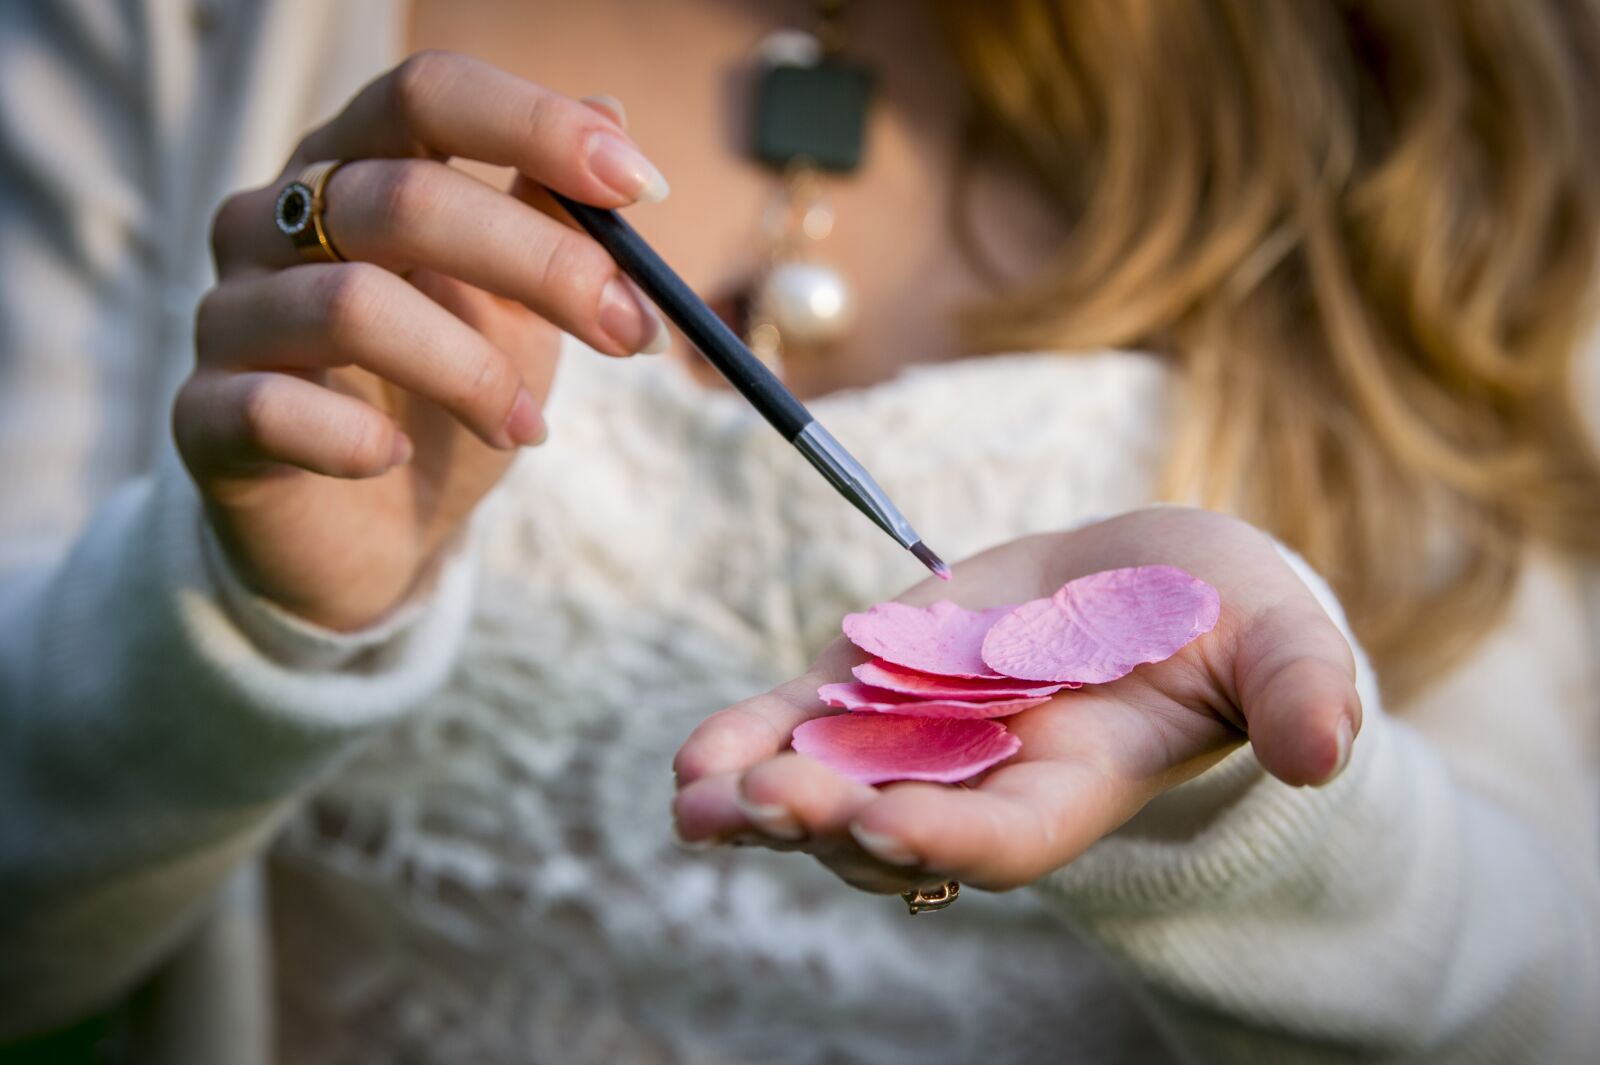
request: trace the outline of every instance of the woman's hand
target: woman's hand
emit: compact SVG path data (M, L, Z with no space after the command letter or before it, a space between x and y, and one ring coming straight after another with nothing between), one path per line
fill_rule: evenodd
M739 840L810 852L850 884L874 892L898 892L952 878L994 891L1022 886L1073 860L1163 791L1192 778L1248 738L1265 769L1292 785L1325 783L1341 770L1361 721L1351 649L1326 613L1265 537L1243 522L1202 511L1160 508L1135 512L1069 533L1034 537L999 547L959 565L953 585L924 582L902 599L920 605L951 596L969 609L1047 596L1071 578L1110 568L1161 563L1179 566L1215 585L1223 606L1217 627L1165 662L1141 666L1118 682L1061 693L1049 703L1003 721L1023 741L1020 753L966 788L907 782L874 788L853 782L811 759L785 750L797 724L830 711L815 696L819 684L850 679L849 669L865 657L842 640L831 646L809 673L763 696L722 711L700 725L678 753L675 817L686 842Z
M507 469L519 446L541 443L546 431L540 411L552 378L561 329L612 356L661 348L665 331L596 242L560 221L543 186L606 208L663 197L665 184L606 107L573 101L462 55L427 53L415 56L365 88L338 117L306 137L273 185L229 198L216 217L213 240L220 280L201 305L197 326L197 366L176 400L173 423L178 446L231 560L256 591L304 618L335 628L360 627L388 611L416 585L473 508ZM306 164L344 159L325 189L327 230L348 263L307 264L273 222L276 195ZM515 168L520 176L507 193L444 163L456 156Z

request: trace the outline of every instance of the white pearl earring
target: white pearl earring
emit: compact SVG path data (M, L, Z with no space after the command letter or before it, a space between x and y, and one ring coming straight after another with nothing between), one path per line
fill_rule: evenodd
M769 319L786 344L810 345L831 343L842 338L854 323L855 303L849 287L838 271L820 263L793 261L778 264L771 269L761 283L757 297L758 314Z
M797 348L826 346L844 339L854 323L858 305L846 279L838 270L818 260L815 248L832 232L834 216L816 169L803 160L788 168L781 188L763 217L763 228L769 248L768 265L757 281L751 299L750 341L757 355L775 365L783 356L793 357Z

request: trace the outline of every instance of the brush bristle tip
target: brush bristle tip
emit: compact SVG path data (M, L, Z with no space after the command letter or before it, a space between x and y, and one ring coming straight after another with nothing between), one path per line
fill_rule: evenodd
M911 547L911 551L935 576L944 581L950 581L953 575L948 565L941 560L938 556L920 540Z

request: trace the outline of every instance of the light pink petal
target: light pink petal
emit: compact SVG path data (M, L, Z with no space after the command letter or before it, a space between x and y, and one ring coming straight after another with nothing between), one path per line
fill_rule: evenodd
M882 690L929 699L953 698L967 701L1045 696L1053 694L1065 687L1076 686L1060 683L1032 683L1009 678L996 679L937 676L898 666L880 659L875 659L854 667L853 673L860 682Z
M1021 746L1020 740L996 722L921 718L887 714L848 713L809 720L795 729L792 741L793 748L862 783L873 784L897 780L918 780L955 784L1011 757Z
M999 675L986 666L981 655L982 640L991 626L1013 608L1002 606L983 611L968 611L946 600L923 609L898 603L880 603L864 613L847 614L843 621L843 632L858 647L889 662L915 670L942 676L997 679Z
M1048 702L1049 696L1039 696L974 702L949 699L929 699L888 691L857 682L825 684L817 692L827 705L861 712L886 713L928 718L963 719L984 719L1008 716Z
M1164 660L1216 625L1221 606L1214 587L1176 567L1146 566L1099 572L1067 583L1054 596L1021 605L991 626L982 645L982 658L991 668L1008 676L1028 680L1103 683L1122 677L1138 665Z

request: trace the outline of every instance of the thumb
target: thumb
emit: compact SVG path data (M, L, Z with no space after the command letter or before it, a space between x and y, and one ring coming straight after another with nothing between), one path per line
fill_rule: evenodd
M609 94L600 93L584 97L580 102L594 110L603 114L615 121L620 128L627 130L627 118L625 109L620 100Z
M1325 784L1342 772L1362 720L1362 708L1356 688L1354 658L1346 639L1308 592L1303 598L1268 608L1242 627L1235 656L1235 685L1250 741L1259 761L1267 771L1290 785Z

